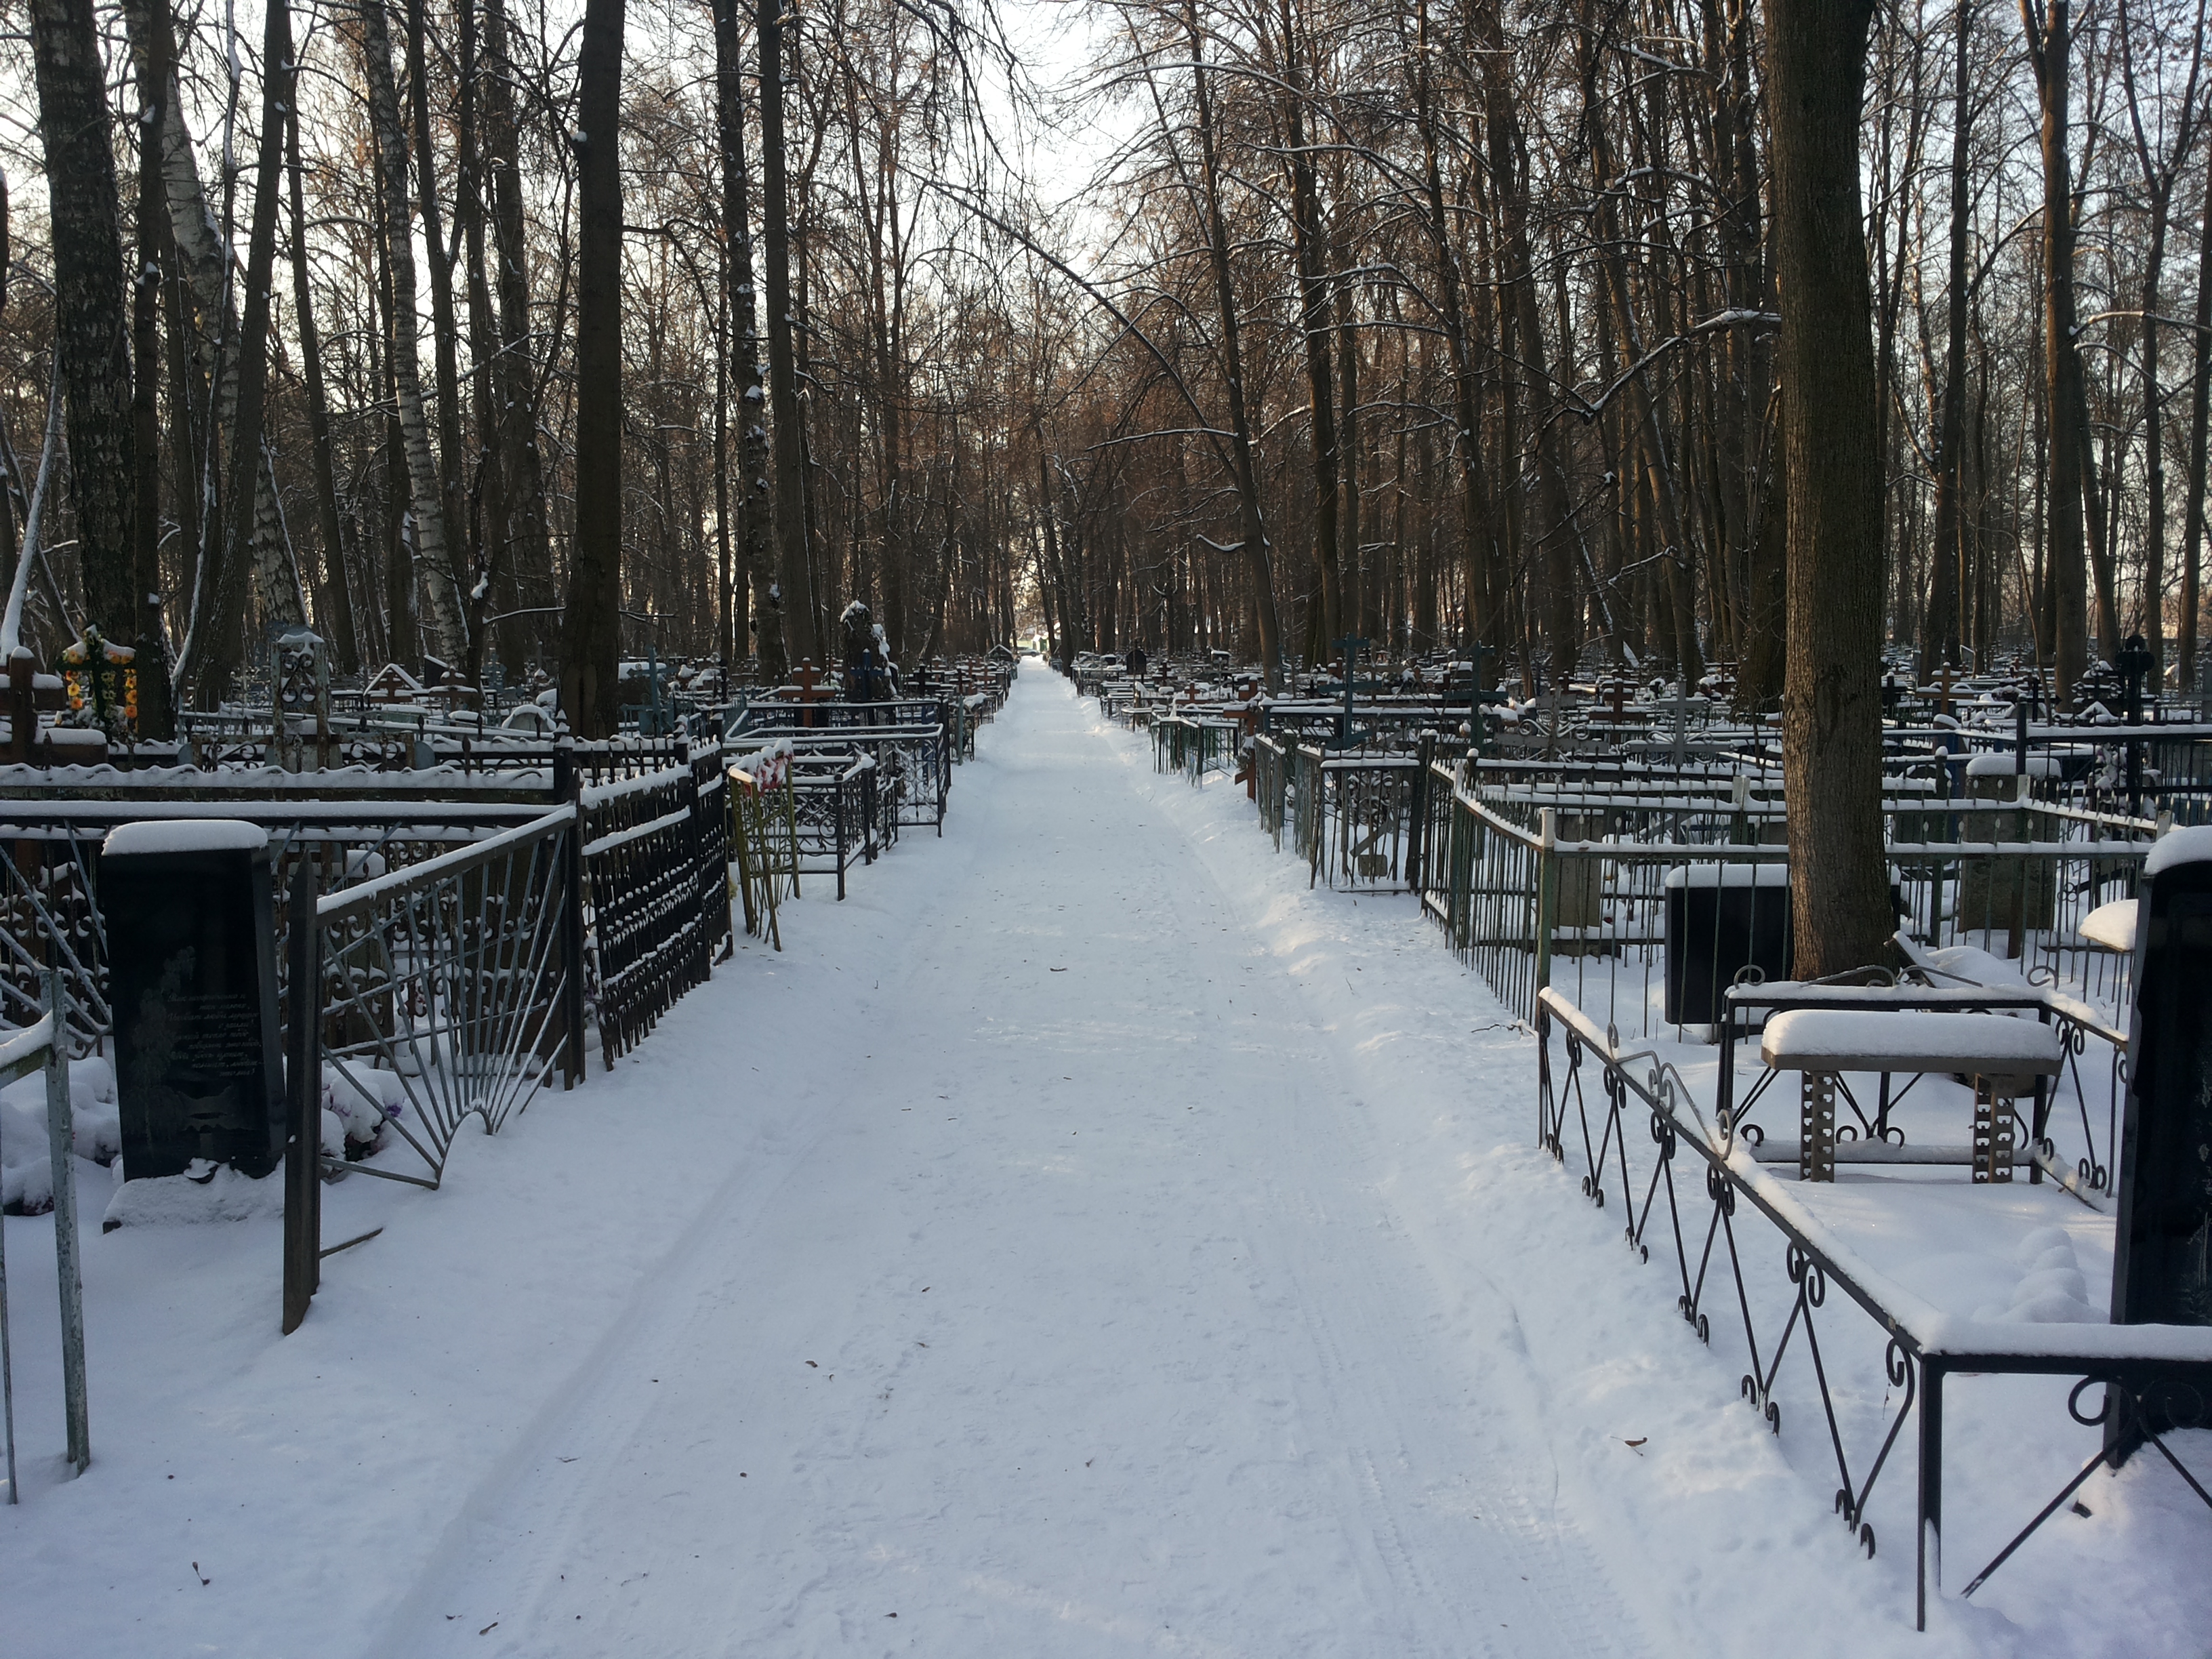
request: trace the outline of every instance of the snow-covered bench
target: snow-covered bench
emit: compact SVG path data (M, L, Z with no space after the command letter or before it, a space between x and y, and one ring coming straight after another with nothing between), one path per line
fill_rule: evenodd
M1835 1099L1839 1073L1933 1073L1972 1077L1975 1093L1972 1155L1974 1182L2010 1182L2014 1156L2014 1103L2024 1083L2059 1072L2063 1054L2057 1033L2046 1024L2004 1014L1798 1008L1776 1014L1766 1022L1761 1042L1761 1059L1771 1069L1801 1073L1800 1178L1832 1182L1836 1160Z

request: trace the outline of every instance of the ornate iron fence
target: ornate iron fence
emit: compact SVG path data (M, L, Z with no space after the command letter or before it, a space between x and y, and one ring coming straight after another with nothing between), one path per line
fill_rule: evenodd
M2163 1425L2212 1427L2212 1346L2179 1328L2067 1326L2026 1328L1951 1320L1886 1282L1821 1229L1780 1182L1752 1163L1718 1113L1708 1121L1680 1073L1650 1051L1624 1054L1615 1032L1600 1027L1558 989L1544 988L1535 998L1539 1071L1536 1137L1556 1161L1577 1167L1582 1194L1600 1209L1618 1200L1634 1261L1672 1262L1667 1279L1680 1316L1703 1343L1735 1330L1745 1360L1738 1390L1771 1432L1781 1433L1785 1407L1814 1407L1837 1467L1833 1508L1869 1556L1877 1547L1871 1504L1906 1424L1917 1419L1917 1618L1923 1629L1929 1593L1942 1590L1946 1382L1967 1376L2046 1376L2075 1379L2064 1407L2072 1423L2104 1429L2103 1446L1967 1583L1970 1596L2097 1470L2154 1449L2210 1507L2212 1494L2167 1443ZM1836 1328L1825 1311L1832 1288L1869 1316L1873 1326ZM1780 1237L1746 1236L1738 1224L1758 1216ZM1757 1264L1778 1243L1780 1273L1769 1277ZM2083 1397L2101 1385L2102 1402L2089 1410ZM2070 1019L2062 998L2048 1012Z
M635 1045L679 997L709 977L710 963L731 939L726 818L719 796L725 783L711 754L702 758L711 772L712 806L703 800L700 769L688 756L673 766L617 782L586 787L580 793L582 884L592 968L592 1000L606 1065Z
M356 1147L404 1142L423 1164L421 1176L328 1158L328 1164L435 1188L460 1125L473 1115L493 1133L559 1070L570 1084L584 1077L583 970L572 919L579 913L578 808L564 805L528 823L314 900L310 975L286 986L289 1018L313 1030L327 1105L359 1127L348 1137Z

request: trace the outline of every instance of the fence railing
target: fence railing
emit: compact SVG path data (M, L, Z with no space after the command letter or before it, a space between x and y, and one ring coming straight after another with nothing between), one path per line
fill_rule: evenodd
M454 1134L472 1115L492 1133L556 1073L580 1081L584 1071L583 966L577 951L578 808L565 805L529 823L313 901L310 979L287 986L288 1018L312 1030L326 1103L348 1127L349 1144L362 1150L404 1142L422 1163L419 1176L337 1159L334 1165L434 1188L441 1181Z
M726 785L713 751L625 781L586 787L580 794L582 876L595 973L592 999L606 1065L634 1046L678 998L708 977L710 963L731 939L727 819L720 793Z
M1770 973L1787 971L1787 854L1775 805L1750 793L1709 799L1470 787L1467 763L1437 762L1429 771L1425 836L1430 848L1418 885L1425 908L1510 1010L1533 1020L1536 992L1554 983L1593 1015L1644 1036L1664 1025L1708 1024L1714 988L1684 981L1702 975L1724 988L1745 959L1746 940L1765 939ZM2126 958L2083 937L2081 924L2097 906L2133 896L2154 824L2037 804L1913 796L1889 802L1887 855L1898 924L1915 943L1937 951L1967 947L2024 981L2048 983L2093 1003L2118 1007L2128 998Z
M2172 1327L2028 1325L1959 1319L1940 1312L1870 1267L1735 1139L1717 1109L1709 1119L1679 1073L1648 1050L1637 1054L1557 989L1545 988L1534 1006L1539 1063L1537 1140L1578 1177L1582 1195L1596 1208L1617 1206L1633 1264L1663 1263L1663 1290L1700 1342L1742 1345L1739 1395L1778 1436L1802 1411L1835 1460L1835 1510L1866 1555L1876 1551L1876 1514L1911 1525L1917 1550L1917 1622L1924 1629L1929 1594L1941 1594L1945 1516L1960 1514L1960 1490L1946 1486L1947 1384L1981 1376L2075 1378L2062 1417L2052 1411L2014 1449L2022 1454L2070 1424L2101 1430L2103 1443L2086 1465L1963 1586L1971 1597L2095 1470L2153 1449L2210 1506L2205 1486L2167 1443L2162 1425L2212 1427L2212 1350L2201 1331ZM1880 1484L1909 1422L1917 1429L1913 1499L1907 1510ZM2060 999L2045 1011L2091 1039L2112 1035L2095 1022L2077 1023ZM1827 1312L1832 1289L1869 1317L1848 1322Z
M1234 772L1238 760L1244 731L1242 721L1188 714L1161 714L1152 720L1156 770L1182 772L1194 787L1209 774Z

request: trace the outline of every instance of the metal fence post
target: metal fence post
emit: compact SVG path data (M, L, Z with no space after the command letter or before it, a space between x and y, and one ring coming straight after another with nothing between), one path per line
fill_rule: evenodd
M1553 938L1558 907L1559 883L1556 810L1550 807L1541 808L1536 896L1534 996L1549 986L1553 954Z
M835 814L835 842L837 879L837 897L841 902L846 896L846 868L848 852L848 798L847 780L838 779L831 791Z
M61 969L51 968L46 975L52 1035L46 1070L48 1127L60 1310L68 1461L80 1475L90 1462L77 1209L73 1172L73 1123L68 1076L65 981Z
M560 939L564 975L562 994L564 1034L563 1087L579 1086L588 1076L584 1014L585 990L582 841L584 824L572 735L563 725L555 744L553 783L556 796L575 808L562 847Z
M1423 732L1418 744L1416 767L1409 805L1409 842L1405 863L1407 889L1418 895L1422 890L1428 835L1428 808L1431 784L1431 769L1434 761L1438 734L1431 731Z
M320 940L317 911L317 886L311 857L295 860L289 902L290 933L287 941L289 988L286 1042L287 1118L282 1332L288 1335L299 1327L319 1286L321 1239Z

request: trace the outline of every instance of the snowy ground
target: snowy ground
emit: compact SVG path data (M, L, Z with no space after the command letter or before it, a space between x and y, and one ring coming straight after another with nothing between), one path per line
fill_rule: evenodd
M1640 1269L1533 1141L1534 1049L1403 900L1310 893L1297 861L1273 854L1240 792L1153 775L1146 749L1031 664L957 784L944 841L910 836L839 905L812 896L785 913L786 952L744 948L611 1076L539 1100L495 1139L465 1134L436 1194L355 1178L328 1190L327 1237L385 1223L383 1237L331 1260L307 1324L279 1339L277 1224L130 1227L86 1241L94 1466L61 1481L49 1222L7 1221L25 1502L0 1514L0 1642L11 1659L42 1655L2159 1655L2212 1652L2212 1519L2148 1459L2083 1489L2091 1517L2062 1516L1970 1604L1948 1600L1912 1634L1909 1510L1876 1513L1888 1541L1869 1565L1827 1510L1834 1470L1815 1419L1797 1409L1778 1439L1736 1401L1735 1364L1686 1334L1657 1262ZM2039 1403L2014 1401L1977 1439L1972 1384L1954 1389L1952 1561L1987 1556L2094 1443L2083 1437L2021 1455L2004 1428ZM80 1160L84 1213L102 1213L110 1176ZM2000 1501L1978 1522L1966 1493L1978 1478Z

